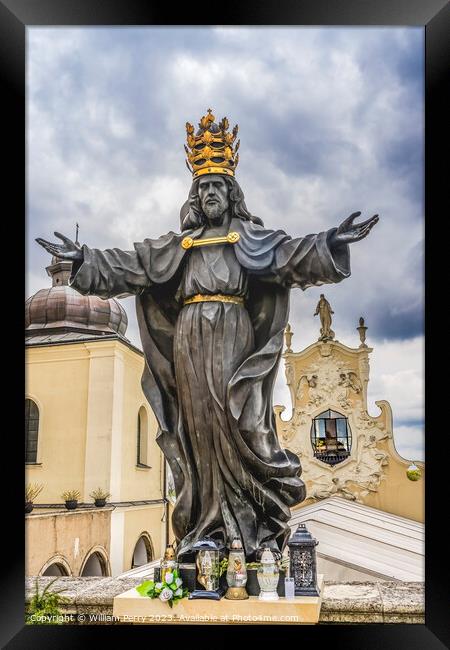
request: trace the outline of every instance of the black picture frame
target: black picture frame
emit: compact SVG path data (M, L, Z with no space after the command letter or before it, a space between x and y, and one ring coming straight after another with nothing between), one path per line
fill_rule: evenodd
M374 625L295 627L290 628L301 643L330 642L336 647L356 648L360 650L382 649L439 649L450 645L446 548L443 526L447 517L447 492L438 482L445 477L445 456L439 453L438 444L442 440L433 403L442 404L437 394L439 387L433 368L433 355L440 355L445 339L441 312L432 313L430 300L433 287L446 277L439 266L445 257L444 251L438 253L435 234L443 234L439 227L440 205L448 191L448 150L444 138L449 109L445 94L446 74L449 68L450 32L450 7L447 0L338 0L271 0L242 3L236 0L218 6L183 4L175 12L172 5L140 0L0 0L0 69L3 106L6 110L3 131L7 141L6 158L3 174L3 300L4 348L12 352L12 361L3 365L10 391L3 403L5 412L13 414L14 427L4 427L4 467L13 467L12 489L5 489L4 506L2 591L1 630L2 648L78 648L87 636L101 643L113 631L115 643L145 634L149 643L156 629L148 630L147 626L24 626L24 563L23 476L23 439L21 434L24 385L24 354L22 321L23 297L17 277L25 267L24 250L17 243L25 241L24 230L26 204L25 183L25 45L26 27L60 25L292 25L423 26L425 30L426 84L425 133L426 295L426 390L427 434L425 443L427 470L426 497L426 625ZM274 625L263 629L268 641L279 642L279 629ZM185 644L186 626L178 626L174 642ZM207 635L216 645L219 637L213 632ZM197 639L206 638L193 628ZM12 201L6 211L6 198ZM248 631L254 636L255 627Z

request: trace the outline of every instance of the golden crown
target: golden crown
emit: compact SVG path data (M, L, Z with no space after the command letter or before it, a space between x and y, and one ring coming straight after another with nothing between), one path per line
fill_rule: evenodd
M238 131L238 124L233 128L232 132L228 132L229 123L227 117L223 118L219 124L214 123L215 117L209 108L207 115L202 117L199 123L199 130L194 135L194 127L188 122L186 123L187 141L188 147L184 146L187 156L186 165L195 178L204 174L222 174L233 176L239 160L238 150L241 140L233 147Z

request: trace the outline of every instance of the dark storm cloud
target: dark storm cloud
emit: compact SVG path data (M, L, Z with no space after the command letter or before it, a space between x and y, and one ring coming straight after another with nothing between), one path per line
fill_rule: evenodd
M394 307L386 306L381 298L367 306L365 310L370 320L372 333L376 338L399 339L407 339L422 335L424 326L423 303L412 305L405 303Z
M423 330L423 30L407 28L180 28L28 28L28 127L27 294L49 284L44 268L50 257L33 241L36 236L52 239L54 230L73 236L76 221L80 224L80 240L94 247L131 249L133 242L179 228L179 208L186 198L192 181L184 163L185 121L196 124L210 106L218 119L226 115L232 125L239 122L240 160L237 175L251 212L261 217L268 228L282 228L294 237L329 229L358 209L363 220L377 212L382 218L367 239L351 246L352 277L339 284L292 292L292 313L299 349L317 338L317 320L312 317L318 296L323 291L334 306L337 332L353 346L358 340L355 328L360 315L366 316L372 341L392 355L391 343L408 352L408 363L416 381L419 371L419 343L409 349L407 341L417 341ZM379 384L392 392L394 410L401 411L403 396L395 403L404 379ZM129 317L129 335L138 343L133 299L124 301Z
M383 254L389 260L403 237L402 229L421 219L421 125L413 121L421 111L419 92L422 81L420 65L422 38L420 30L365 29L204 29L200 28L104 29L30 30L30 182L29 205L30 234L37 224L46 228L60 219L83 219L83 236L102 235L107 220L106 245L111 245L126 215L132 220L137 204L153 182L163 184L169 177L179 179L178 207L185 200L190 182L184 166L184 121L196 123L211 101L218 117L227 113L232 124L239 121L242 140L240 172L250 208L273 227L282 215L284 229L296 236L328 228L352 210L378 210L383 218L386 234L383 253L366 247L362 262L358 282L364 285L364 268L385 268ZM386 336L398 336L402 328L395 318L385 318L398 303L403 270L397 263L391 274L393 282L380 286L385 307L377 322L386 322ZM149 200L149 227L163 225L166 205ZM169 228L176 227L178 214L171 213ZM408 317L415 333L421 319Z

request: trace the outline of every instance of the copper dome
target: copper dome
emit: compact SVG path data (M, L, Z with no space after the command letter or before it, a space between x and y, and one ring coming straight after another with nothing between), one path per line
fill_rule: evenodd
M71 263L53 258L52 263L47 269L48 274L52 277L53 287L42 289L25 301L25 328L27 332L39 330L57 329L61 328L78 331L85 331L103 333L116 333L124 337L128 323L126 312L116 299L105 299L95 296L84 296L66 284L71 270Z

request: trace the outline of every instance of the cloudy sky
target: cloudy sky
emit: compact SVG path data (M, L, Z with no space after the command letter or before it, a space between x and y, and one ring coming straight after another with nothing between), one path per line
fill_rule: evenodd
M50 283L45 271L50 256L33 241L38 236L52 240L55 230L72 237L79 222L81 243L97 248L133 249L133 243L179 228L179 211L186 198L192 180L184 162L185 122L197 123L210 107L218 120L227 115L231 125L239 123L240 161L236 176L245 193L247 207L270 228L281 228L295 237L330 229L358 209L363 220L378 212L381 219L365 240L351 245L351 277L338 284L291 292L291 319L294 351L302 349L318 338L320 323L313 316L320 292L324 292L334 309L333 328L339 341L354 348L360 344L356 328L361 314L368 325L367 342L372 348L369 393L370 413L377 416L376 400L387 399L393 406L396 448L408 459L424 460L423 381L423 260L424 208L423 185L423 74L424 30L420 28L227 28L27 28L27 297ZM133 297L122 301L129 317L128 339L139 345ZM281 367L275 393L275 403L285 404L290 413L290 401Z

